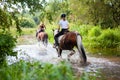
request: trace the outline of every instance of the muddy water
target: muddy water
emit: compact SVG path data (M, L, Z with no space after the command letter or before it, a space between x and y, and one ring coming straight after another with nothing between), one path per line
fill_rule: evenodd
M109 59L105 58L101 58L97 57L89 56L89 52L87 52L88 61L88 65L84 66L80 66L78 62L79 59L77 51L76 50L76 54L71 57L71 60L70 60L73 66L73 68L77 74L78 76L82 74L81 73L85 71L85 72L90 73L91 73L92 76L97 76L96 73L100 73L101 71L102 75L99 79L100 80L120 80L120 58L111 58ZM23 60L31 61L34 60L42 62L48 62L54 64L58 63L62 60L68 61L67 60L67 53L69 53L69 51L63 51L62 55L62 59L57 57L57 53L55 49L51 47L53 46L50 44L46 47L45 48L42 44L36 43L38 44L24 45L20 45L18 46L13 50L18 51L17 60L16 57L14 57L8 56L8 63L11 64L18 61L22 59Z

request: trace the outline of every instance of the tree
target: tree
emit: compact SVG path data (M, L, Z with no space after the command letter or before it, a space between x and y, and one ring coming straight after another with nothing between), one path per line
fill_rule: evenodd
M16 14L21 14L22 9L23 10L27 10L25 9L29 10L30 13L34 14L34 12L39 10L43 11L44 9L45 4L46 6L46 1L44 0L1 0L0 5L1 3L0 8L0 29L1 27L3 31L6 31L6 29L10 29L11 24L12 26L12 22L14 19L16 26L17 30L20 32L21 30L19 26L19 20Z
M40 13L40 19L42 20L46 19L49 20L50 24L53 20L55 23L58 19L60 15L60 14L64 13L68 15L70 15L69 2L69 0L50 0L45 8L45 10L44 11Z
M111 0L95 0L97 1L92 0L94 1L89 1L89 5L90 7L89 11L91 19L93 23L93 24L97 25L101 25L103 29L104 28L109 28L118 27L120 24L120 0L113 0L115 1Z
M70 17L73 22L74 20L74 23L79 24L87 24L89 19L88 16L89 18L88 11L89 7L87 3L86 4L86 0L70 0L70 5L69 6L71 10L71 16Z

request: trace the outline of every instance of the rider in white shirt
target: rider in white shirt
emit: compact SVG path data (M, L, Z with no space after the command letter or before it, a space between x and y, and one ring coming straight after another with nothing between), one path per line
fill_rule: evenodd
M60 19L58 29L59 31L61 27L61 31L57 34L55 35L54 40L55 38L55 43L54 47L58 46L59 45L58 41L58 37L62 35L66 32L67 32L69 28L69 24L67 20L66 19L66 14L62 14L61 17L61 21Z
M63 19L59 21L59 24L62 29L68 29L68 24L69 24L67 20L63 20Z

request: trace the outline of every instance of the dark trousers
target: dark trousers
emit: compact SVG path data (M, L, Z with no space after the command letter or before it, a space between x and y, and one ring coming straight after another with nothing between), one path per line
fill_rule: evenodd
M58 37L62 35L66 32L68 32L68 29L62 29L59 33L55 35L54 40L55 38L55 44L58 45L59 45L58 41Z

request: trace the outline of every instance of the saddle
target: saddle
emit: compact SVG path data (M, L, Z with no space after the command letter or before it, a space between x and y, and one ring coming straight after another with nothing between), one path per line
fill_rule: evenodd
M58 44L59 44L61 39L66 40L64 38L66 37L64 35L67 33L71 31L67 30L63 33L63 35L59 36L58 39ZM63 40L63 42L64 42L64 41Z
M65 30L65 33L64 31L63 35L67 33L67 32L71 32L69 30Z

